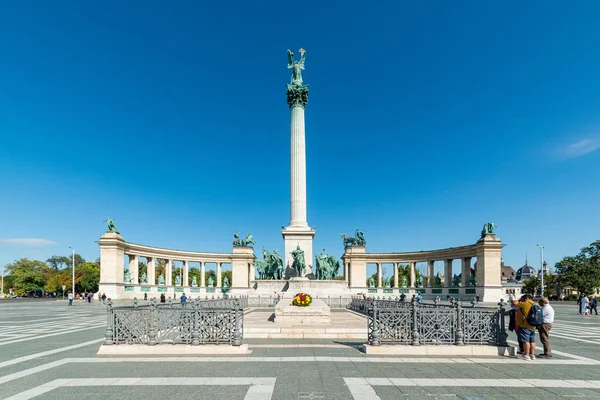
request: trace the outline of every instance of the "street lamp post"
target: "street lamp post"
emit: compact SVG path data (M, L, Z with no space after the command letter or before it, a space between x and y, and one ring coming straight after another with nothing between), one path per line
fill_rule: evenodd
M4 274L4 266L2 266L1 284L0 285L0 297L3 298L4 298L3 286Z
M537 244L537 245L540 249L540 257L541 277L541 295L543 298L544 294L544 253L544 246Z
M75 249L70 246L68 247L72 249L72 291L73 299L75 296L75 260L74 256L75 256L74 250Z

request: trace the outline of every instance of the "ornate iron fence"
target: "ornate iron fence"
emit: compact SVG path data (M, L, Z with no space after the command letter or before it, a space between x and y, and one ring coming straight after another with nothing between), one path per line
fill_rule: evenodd
M107 325L104 344L144 344L148 345L165 344L186 344L190 345L213 344L227 344L238 346L242 344L243 334L243 305L246 300L230 298L204 301L193 300L188 303L174 303L157 305L153 298L148 305L127 307L113 307L111 300L107 305Z
M454 301L451 306L442 306L438 304L418 304L415 299L409 303L400 303L390 306L391 301L367 300L358 298L351 303L351 308L359 312L366 307L369 344L376 346L383 344L418 345L430 344L441 345L484 345L507 346L507 335L505 327L505 303L500 303L499 308L483 307L463 308L460 301Z

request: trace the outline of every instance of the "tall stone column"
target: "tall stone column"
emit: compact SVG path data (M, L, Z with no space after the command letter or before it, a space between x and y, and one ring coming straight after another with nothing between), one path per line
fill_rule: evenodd
M398 288L399 282L398 283L399 278L398 271L398 263L393 263L394 275L393 287L396 288Z
M200 280L200 287L202 288L206 287L205 278L205 262L200 261L200 269L201 273Z
M146 257L147 261L147 283L151 285L155 285L156 284L155 265L155 258L150 257Z
M189 279L189 263L187 260L183 260L183 273L182 286L187 287L185 286L190 286Z
M349 280L348 271L349 273L349 263L345 262L344 263L344 280L348 282Z
M428 268L428 287L434 287L435 285L435 272L434 270L435 262L434 260L430 260L427 262Z
M290 223L282 232L285 245L285 266L291 266L293 262L291 252L299 246L304 251L306 267L306 274L312 273L313 255L312 243L316 232L308 226L307 219L306 182L306 155L305 132L305 120L304 113L308 99L309 85L303 85L301 81L295 81L287 86L287 102L289 106L291 115L290 130Z
M139 282L139 277L138 256L136 255L129 255L129 268L131 279L131 283L134 284L138 284Z
M411 288L415 288L416 286L416 262L411 262L410 265L410 286Z
M216 265L216 287L218 287L218 288L222 287L222 264L221 262L217 262Z
M377 267L377 287L381 288L383 286L382 283L382 264L380 263L376 263Z
M104 293L109 297L114 298L119 298L123 292L122 283L123 285L125 254L125 242L118 232L106 232L100 239L98 243L100 247L100 275L99 290Z
M466 257L461 259L461 286L466 287L468 287L470 283L469 281L471 273L471 257Z
M444 274L444 283L445 287L450 287L452 282L452 264L453 260L451 259L446 259L448 260L444 260L444 265L445 269Z
M168 259L170 260L166 260L165 269L165 282L166 286L172 286L172 260Z

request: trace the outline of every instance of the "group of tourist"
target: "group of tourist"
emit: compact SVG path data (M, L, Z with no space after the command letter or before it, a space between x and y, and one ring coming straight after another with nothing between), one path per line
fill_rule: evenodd
M592 315L592 311L595 311L595 315L598 315L597 307L598 301L593 294L588 300L587 294L581 293L577 301L578 309L578 313L584 315Z
M530 294L525 294L517 301L512 301L512 306L509 330L516 332L517 336L522 360L529 361L536 359L535 350L535 331L537 330L544 348L544 352L537 357L552 358L549 333L552 327L554 320L554 309L550 306L548 298L542 297L536 305Z

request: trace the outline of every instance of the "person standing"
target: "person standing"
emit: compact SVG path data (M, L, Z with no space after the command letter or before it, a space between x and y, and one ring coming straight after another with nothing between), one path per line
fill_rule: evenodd
M69 292L68 297L68 306L72 306L73 304L73 296L72 292Z
M538 327L540 338L544 348L544 353L539 355L541 357L552 357L549 335L550 330L551 330L554 318L554 309L549 305L549 301L547 297L544 297L539 300L539 305L542 307L543 321L542 325Z
M532 299L531 295L527 294L521 297L518 301L513 301L511 304L517 308L516 322L519 327L517 333L519 336L520 342L523 342L523 353L520 358L527 361L531 360L535 360L535 326L530 324L528 320L528 317L532 308L535 304Z
M589 315L588 308L588 304L589 302L587 297L584 293L580 299L579 308L580 306L579 314L588 315Z
M185 305L185 304L187 301L187 297L184 292L180 298L181 303Z
M164 293L161 293L160 298L160 302L164 304L166 302L166 298Z
M598 302L596 297L595 296L591 296L589 307L590 309L590 315L592 315L592 311L595 311L595 315L598 315L597 306Z
M106 301L107 297L105 293L103 293L101 297L102 303L105 304L106 304Z

